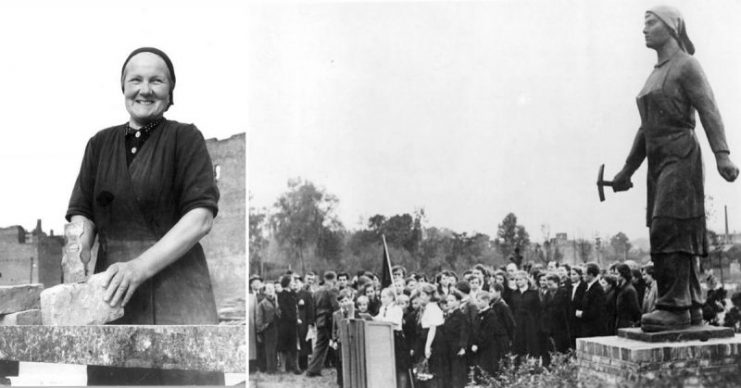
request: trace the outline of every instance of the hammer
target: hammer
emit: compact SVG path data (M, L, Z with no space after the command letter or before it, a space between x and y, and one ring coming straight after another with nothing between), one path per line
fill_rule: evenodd
M604 186L612 186L614 182L610 181L605 181L604 178L604 164L602 164L599 169L597 181L597 185L599 197L599 198L602 203L605 199L604 192ZM632 182L630 186L631 188L632 186Z

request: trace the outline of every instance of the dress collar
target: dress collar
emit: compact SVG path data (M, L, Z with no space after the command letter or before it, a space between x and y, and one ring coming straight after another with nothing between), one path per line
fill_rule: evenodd
M144 125L142 128L136 129L130 127L129 123L126 123L124 126L125 135L128 136L135 135L138 131L143 135L147 135L153 130L161 123L166 119L161 118Z

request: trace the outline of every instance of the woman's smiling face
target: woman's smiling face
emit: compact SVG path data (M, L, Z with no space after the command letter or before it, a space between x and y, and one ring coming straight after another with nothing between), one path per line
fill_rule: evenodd
M130 59L125 68L123 80L124 95L126 108L130 115L130 124L134 127L140 127L161 117L171 104L171 80L169 71L163 59L152 53L144 52L136 55Z

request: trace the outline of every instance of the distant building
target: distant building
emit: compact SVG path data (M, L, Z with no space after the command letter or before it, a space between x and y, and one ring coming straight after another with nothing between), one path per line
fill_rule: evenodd
M41 220L37 220L36 228L30 233L22 227L17 225L4 228L0 228L0 275L0 285L13 285L33 283L42 283L47 288L61 283L61 269L62 249L64 241L62 236L54 236L51 230L49 236L42 231Z
M207 259L218 306L222 306L224 301L239 297L243 298L246 292L246 151L246 137L243 132L222 140L212 138L205 141L214 166L214 172L220 192L219 211L211 231L201 242Z

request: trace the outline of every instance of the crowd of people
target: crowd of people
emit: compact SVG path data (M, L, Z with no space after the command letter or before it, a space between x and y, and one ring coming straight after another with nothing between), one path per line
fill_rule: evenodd
M520 269L514 262L496 270L480 263L459 275L452 271L443 271L430 278L420 273L409 274L402 266L392 267L392 283L383 289L379 277L370 272L362 271L355 274L325 272L321 280L311 271L303 276L289 272L274 281L265 281L259 276L250 277L250 326L257 341L251 341L250 370L276 373L279 369L311 377L321 375L322 368L337 367L337 383L342 386L341 340L338 331L338 323L345 318L370 319L392 322L398 387L408 387L412 379L433 376L429 381L415 381L415 386L464 387L472 376L479 381L498 374L503 361L513 361L516 366L527 359L548 368L554 353L566 353L575 348L576 338L613 335L621 328L640 327L641 315L655 310L658 292L652 264L641 266L626 260L603 269L596 263L574 266L552 262L544 265L527 265ZM733 326L738 331L741 318L741 293L732 297L734 307L725 314L725 296L709 276L704 318L710 324Z

